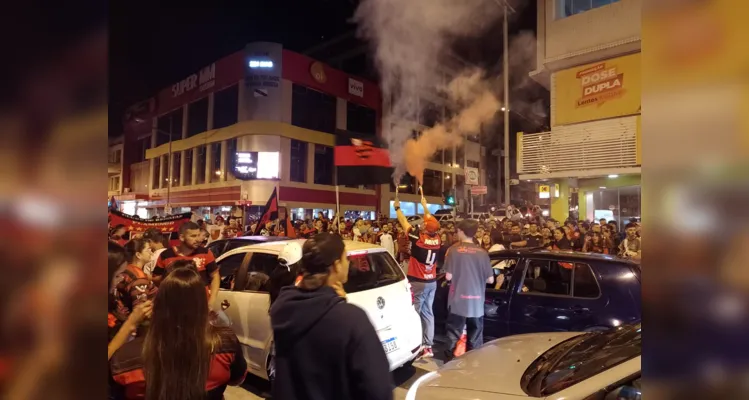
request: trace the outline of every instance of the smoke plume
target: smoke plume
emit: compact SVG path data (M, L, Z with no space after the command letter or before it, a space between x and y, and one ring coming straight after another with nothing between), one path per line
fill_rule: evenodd
M425 163L435 152L463 143L465 136L479 133L482 124L492 120L501 106L484 71L466 66L452 55L451 48L456 41L480 37L501 15L502 9L493 1L479 0L362 0L354 16L359 28L359 34L373 45L376 65L380 75L380 85L386 105L384 119L383 129L395 168L395 181L408 172L422 182ZM393 127L393 123L400 120L415 121L424 107L417 100L422 92L430 92L447 99L453 108L452 117L440 121L434 127L423 132L419 140L413 140L410 128ZM450 76L451 80L446 82L444 76Z

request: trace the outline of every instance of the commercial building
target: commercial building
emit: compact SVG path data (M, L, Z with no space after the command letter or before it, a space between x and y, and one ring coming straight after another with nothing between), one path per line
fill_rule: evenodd
M641 90L640 86L641 14L642 0L538 0L537 67L529 76L550 89L551 129L547 132L518 134L517 165L519 179L537 183L541 203L549 201L553 218L564 220L570 215L585 219L613 218L622 224L632 218L640 218L641 202L640 173L641 163L640 134Z
M336 203L333 152L336 128L374 134L378 134L382 100L376 84L332 68L307 56L287 50L277 43L258 42L249 44L242 50L218 60L129 109L124 121L123 162L120 182L125 182L120 193L121 206L143 217L170 212L194 211L206 216L227 212L238 205L249 206L252 213L263 207L274 189L278 188L279 204L288 208L296 219L320 210L332 215ZM340 187L341 210L373 217L379 210L379 187ZM256 168L240 168L237 163L252 159ZM237 179L238 168L252 176L252 180Z

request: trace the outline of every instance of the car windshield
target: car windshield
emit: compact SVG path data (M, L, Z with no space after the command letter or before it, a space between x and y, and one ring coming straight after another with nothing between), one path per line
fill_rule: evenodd
M626 325L603 332L591 332L574 337L555 346L540 356L526 371L522 379L521 384L527 394L531 396L541 397L553 394L626 361L641 355L641 323L630 325Z
M344 284L344 290L348 293L353 293L387 285L401 281L405 278L404 274L393 258L386 252L371 252L367 253L350 254L349 257L350 264L348 281Z

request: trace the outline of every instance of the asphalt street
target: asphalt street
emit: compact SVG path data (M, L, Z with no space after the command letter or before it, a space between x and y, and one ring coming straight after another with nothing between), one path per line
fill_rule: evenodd
M396 386L394 390L394 399L399 400L404 400L407 392L410 387L418 378L427 373L435 370L443 365L443 361L437 358L432 358L428 359L419 359L414 362L412 367L402 368L393 372L393 379ZM238 387L228 387L225 393L225 400L232 400L270 399L270 387L268 383L250 374L249 374L243 385ZM439 338L435 338L437 342L435 346L435 352L439 356L445 347L444 343Z

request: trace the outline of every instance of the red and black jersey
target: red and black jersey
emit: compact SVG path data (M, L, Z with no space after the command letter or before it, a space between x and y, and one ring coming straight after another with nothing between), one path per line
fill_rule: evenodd
M116 276L112 295L117 303L117 307L110 311L119 321L124 322L135 306L147 300L153 300L157 292L157 288L141 268L135 265L128 265L121 273Z
M223 394L228 384L239 384L244 380L247 370L247 366L241 350L240 344L231 327L214 327L215 333L220 337L220 343L214 351L211 358L206 385L206 399L213 400L223 399ZM115 386L114 391L120 394L123 399L144 399L146 386L142 354L144 337L139 337L125 344L115 353L110 361L110 369Z
M203 247L199 247L193 251L190 255L182 255L176 246L164 250L160 255L152 274L154 276L165 276L168 272L171 264L178 260L191 260L196 264L198 272L205 282L206 286L210 286L212 273L217 270L217 265L215 261L215 257L209 249Z
M436 275L437 259L441 246L441 239L439 234L430 235L419 231L418 228L411 228L408 233L408 237L410 241L410 257L408 267L408 276L409 280L424 282L431 282L436 280Z

